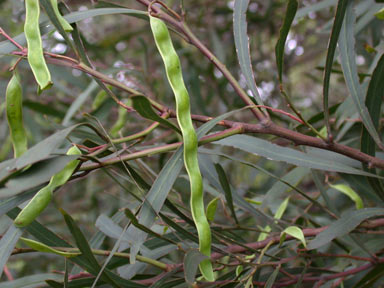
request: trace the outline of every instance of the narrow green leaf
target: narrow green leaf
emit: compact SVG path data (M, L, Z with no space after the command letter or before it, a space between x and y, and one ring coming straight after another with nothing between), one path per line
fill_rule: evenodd
M351 96L357 112L358 112L363 123L368 132L376 143L382 150L384 147L378 134L369 112L365 105L363 92L359 82L357 70L355 47L355 36L354 29L356 20L356 16L353 9L353 1L349 1L346 11L346 16L343 23L338 43L340 48L341 64L347 87Z
M165 215L161 213L159 213L160 216L163 221L177 232L183 237L186 239L188 239L198 244L199 242L197 235L194 234L188 231L176 223L171 219Z
M48 229L43 226L35 220L28 226L24 229L38 240L46 245L53 247L72 247L68 243ZM143 288L147 286L145 286L122 278L108 270L105 270L106 273L122 287L127 288ZM80 266L85 270L95 275L97 275L98 271L94 266L90 264L88 260L83 256L85 255L81 255L70 259L71 261ZM7 214L11 219L15 219L22 209L16 207L7 213ZM91 285L93 282L93 277L92 280Z
M237 218L233 203L232 194L231 188L229 183L225 172L221 165L219 163L215 163L215 168L218 175L219 180L225 194L226 201L230 209L232 215L237 225L239 223Z
M355 211L349 211L344 214L340 219L332 223L328 228L317 235L308 245L308 250L316 249L330 242L336 238L343 236L347 234L353 230L363 221L373 217L380 216L384 215L384 208L365 208Z
M37 251L46 253L50 253L66 257L75 257L81 254L82 253L74 252L65 252L55 249L44 244L40 242L30 239L21 237L20 239L27 245L31 248Z
M310 13L318 12L319 11L330 7L331 6L335 5L337 2L337 0L324 0L322 1L316 2L312 4L308 4L308 5L299 9L296 14L295 18L298 19L303 17L309 14Z
M70 122L71 119L80 108L90 96L96 89L98 86L96 82L95 81L91 81L91 82L85 90L77 96L77 98L73 101L71 105L67 111L62 123L63 126L67 126Z
M6 182L5 188L0 189L0 199L9 197L17 195L23 192L26 192L39 186L49 181L51 177L65 168L68 163L75 159L79 157L79 156L60 156L45 160L35 164L27 170Z
M311 170L311 175L315 185L320 192L321 195L325 202L325 205L334 213L338 214L336 207L335 209L335 204L334 202L330 200L330 198L327 193L327 189L324 187L322 179L320 175L322 174L317 171L313 170ZM348 174L343 174L346 175ZM351 176L354 177L356 176Z
M234 4L233 23L234 36L236 49L241 71L245 78L248 86L252 93L252 95L258 105L263 105L263 102L260 96L256 85L253 71L251 63L250 51L249 44L249 38L247 34L247 29L246 12L249 4L249 0L236 0Z
M177 133L181 134L181 132L179 128L173 123L159 116L154 110L149 100L144 96L139 95L137 96L131 97L133 104L133 108L143 117L159 123L177 132Z
M346 185L342 184L337 184L335 185L329 184L330 187L339 191L348 196L351 200L355 202L356 208L357 209L362 209L364 206L363 202L360 196L350 187Z
M0 277L1 277L4 267L14 248L18 240L22 234L22 230L18 228L14 227L13 222L9 227L6 233L1 237L0 242Z
M384 8L380 9L377 13L373 14L375 15L377 19L384 20Z
M168 161L159 174L148 193L141 209L137 217L139 219L139 223L147 227L151 227L154 223L157 216L162 207L167 196L179 174L183 166L183 161L182 157L183 153L183 146L181 146ZM140 248L146 237L146 233L131 225L128 229L128 234L133 236L134 241L132 245L130 254L131 258L131 263L135 263L135 258Z
M259 220L269 224L275 228L281 230L280 225L275 224L273 218L268 215L261 209L256 208L245 200L243 196L241 196L234 190L232 190L232 197L233 201L237 206L245 211L247 211L253 215ZM202 175L219 191L225 196L225 192L222 187L218 178L216 170L212 161L209 157L202 157L200 154L199 159L199 164L202 171ZM199 151L203 150L200 147Z
M65 221L71 233L75 239L77 245L82 254L92 267L92 271L88 271L94 275L96 275L100 272L101 267L94 256L90 247L85 237L70 215L63 210L61 210ZM104 270L100 278L104 281L110 284L114 287L120 287L114 280L112 280L106 272L106 270Z
M206 211L206 216L208 221L212 222L214 219L216 212L218 204L219 197L216 197L210 201L207 206Z
M24 288L31 287L29 288L36 287L45 287L46 285L45 281L48 279L59 281L63 280L63 276L59 274L55 273L46 273L42 274L38 274L19 278L12 281L11 281L0 283L0 288Z
M302 242L303 245L306 249L306 241L304 235L302 231L299 227L295 226L289 226L291 227L287 227L280 235L287 234L297 239Z
M29 109L39 113L43 115L54 116L52 117L63 118L65 115L65 113L57 109L50 104L43 104L41 99L38 103L38 101L34 101L29 99L27 99L23 101L23 107L25 107Z
M326 61L324 73L323 88L323 104L324 118L328 132L328 135L330 135L329 117L328 102L329 91L330 79L334 57L340 32L345 14L348 0L339 0L338 3L335 17L330 38L328 45Z
M330 151L322 150L323 157L312 155L286 147L279 146L268 141L247 135L236 135L214 142L216 144L233 147L254 154L264 157L271 160L287 162L294 165L328 171L342 172L351 174L366 175L373 175L366 172L338 162L331 159L332 155L328 155Z
M287 6L287 8L283 24L280 30L279 37L275 47L276 64L277 62L278 74L280 83L281 85L283 81L282 76L283 72L284 52L286 40L297 10L298 4L297 0L289 0Z
M291 197L287 197L280 205L277 210L274 216L275 219L281 219L281 218L283 215L288 205L289 201L289 198Z
M292 187L298 186L304 177L308 174L310 170L305 167L296 167L280 177L273 177L277 180L267 192L266 192L262 202L262 208L268 208L275 205L277 199L281 199L293 189ZM289 185L285 184L288 183Z
M384 264L382 263L375 266L374 267L374 268L364 275L364 277L359 280L359 282L354 285L353 288L368 288L375 287L374 284L379 280L384 277Z
M278 267L274 269L273 273L269 276L267 281L264 287L267 288L272 288L274 283L275 283L277 277L280 269L280 264Z
M192 285L195 283L196 275L199 264L204 260L209 258L201 253L197 250L193 249L188 251L185 255L183 264L184 268L184 274L187 284Z
M0 182L7 178L15 172L19 171L27 166L38 162L48 158L64 141L69 134L75 129L81 125L80 123L57 132L40 142L35 145L29 149L19 158L13 159L0 163Z
M290 196L289 198L288 196L279 206L275 213L274 218L280 220L283 215L288 205ZM271 227L268 225L261 229L265 232L261 232L258 237L258 242L261 241L265 240L268 236L270 234L267 234L271 231Z
M124 212L126 216L126 217L130 219L132 225L144 232L157 238L170 242L171 244L175 244L174 242L163 236L155 232L143 225L139 223L139 222L134 214L127 208L123 210L125 211Z
M17 195L13 197L10 197L6 199L0 200L0 217L7 213L9 211L18 206L24 202L32 198L35 194L42 187L40 186L36 188L21 194Z
M365 103L372 120L375 130L377 130L379 126L382 99L383 95L384 87L384 55L381 55L380 59L377 64L372 74L371 80L369 84L365 100ZM376 148L374 139L370 135L366 128L363 126L362 134L361 139L361 151L375 157ZM382 183L377 179L370 177L366 177L370 185L379 197L384 198L384 189ZM375 169L370 169L364 165L364 170L376 174Z

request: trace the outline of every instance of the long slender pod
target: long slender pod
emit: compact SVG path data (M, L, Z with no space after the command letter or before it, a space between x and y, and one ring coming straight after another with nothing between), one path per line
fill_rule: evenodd
M191 120L189 95L184 83L181 68L180 60L173 46L168 29L164 22L156 17L150 16L150 24L156 44L164 63L168 80L175 95L176 105L177 120L182 132L184 148L184 159L185 167L189 176L191 191L190 203L193 219L197 229L199 240L199 248L201 253L209 257L211 252L211 234L210 227L205 214L203 195L203 189L202 178L198 164L197 149L197 137ZM206 279L210 281L214 281L212 265L209 259L201 261L199 266L201 272Z
M14 151L14 157L16 158L22 155L27 149L27 137L25 129L23 124L22 103L22 88L18 78L18 74L14 73L7 86L6 93L6 111L8 124L10 132L11 139Z
M28 53L28 61L35 78L40 90L43 90L48 88L52 85L51 76L46 63L44 56L42 42L39 25L40 10L39 1L37 0L25 0L26 14L24 29L25 35L27 41Z
M73 31L73 28L61 14L58 7L58 3L57 0L50 0L52 6L56 16L63 28L66 32L70 32Z
M69 179L75 170L79 163L79 160L71 160L65 167L65 168L53 176L52 176L48 185L39 190L23 210L19 214L14 221L15 227L24 227L28 225L34 221L43 211L48 205L51 201L53 195L53 191L57 188L65 184ZM75 145L68 150L67 155L79 155L82 153Z

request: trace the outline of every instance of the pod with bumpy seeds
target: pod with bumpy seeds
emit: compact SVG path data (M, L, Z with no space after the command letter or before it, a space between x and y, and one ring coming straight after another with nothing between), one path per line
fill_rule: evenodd
M10 132L11 139L14 151L14 157L16 158L21 156L27 149L27 137L25 129L23 124L22 105L22 88L19 81L17 73L14 73L8 84L6 91L6 111L8 124Z
M15 227L24 227L28 225L36 219L43 211L48 205L51 201L53 195L53 191L57 188L65 184L69 179L72 175L79 163L79 160L71 160L65 167L65 168L53 176L52 177L48 185L41 189L36 194L23 210L19 214L14 221ZM78 146L73 146L68 150L67 155L80 155L81 151L76 147Z
M52 7L54 11L55 15L63 28L66 32L70 32L73 31L73 28L61 14L58 7L58 3L57 0L50 0Z
M25 0L26 14L24 29L25 35L27 42L28 53L27 57L28 61L40 90L43 90L48 88L52 85L51 76L46 63L43 50L42 42L39 25L40 8L38 0Z
M189 96L183 80L180 61L178 56L173 46L167 26L163 21L150 15L150 24L156 44L164 63L168 80L175 96L177 120L182 132L184 148L184 159L185 167L189 176L191 190L190 205L193 219L197 229L199 240L199 249L201 253L209 257L211 253L211 233L209 224L206 217L203 198L203 188L202 177L199 169L197 153L198 146L196 133L193 126L190 113L190 105ZM201 262L199 266L201 272L208 281L214 281L212 265L209 258Z

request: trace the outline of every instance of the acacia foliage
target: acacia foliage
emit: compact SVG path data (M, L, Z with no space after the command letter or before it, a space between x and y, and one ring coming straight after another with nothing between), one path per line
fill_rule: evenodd
M153 10L168 26L181 63L185 81L191 97L192 117L200 142L199 163L204 181L205 202L212 233L212 260L216 282L208 283L199 275L198 264L206 258L198 252L198 238L189 207L188 176L183 168L181 138L176 119L174 99L149 27L147 12L150 1L69 1L60 4L60 11L75 30L66 33L46 0L41 0L42 11L41 24L45 55L54 85L40 94L26 59L26 50L16 48L7 37L24 46L23 23L24 7L22 1L0 1L2 37L0 48L2 71L0 77L0 133L2 141L0 152L0 268L2 272L0 287L149 287L182 287L195 284L203 287L332 287L374 287L383 280L383 191L382 110L384 66L383 53L383 4L373 0L357 1L333 0L311 1L165 1L163 6L155 3ZM53 203L29 226L18 229L11 222L27 201L73 158L65 155L72 142L82 150L81 164L68 183L55 191ZM23 113L29 148L22 156L14 159L5 108L5 88L11 76L10 67L17 69L23 88Z

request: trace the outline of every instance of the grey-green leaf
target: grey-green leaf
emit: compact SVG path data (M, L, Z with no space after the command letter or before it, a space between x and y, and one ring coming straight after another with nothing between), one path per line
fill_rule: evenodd
M327 158L331 157L321 157L320 155L312 155L286 147L279 146L268 141L246 135L235 135L215 142L213 143L217 144L237 148L247 152L261 156L271 160L287 162L294 165L299 166L322 170L340 172L352 174L367 175L373 175L366 172L338 162ZM327 156L328 151L324 150L323 153Z
M0 241L0 277L1 277L3 270L4 267L6 263L12 252L12 251L21 235L22 235L22 230L18 228L15 227L12 223L5 234L2 237Z
M366 106L362 89L359 80L357 69L355 47L355 36L354 29L356 20L356 16L353 9L353 1L349 1L346 10L346 15L341 30L339 41L341 64L346 84L356 109L360 116L365 127L378 146L384 149L380 138Z
M133 107L142 117L158 122L166 127L170 128L177 132L177 133L181 134L181 132L179 128L173 123L159 116L153 109L151 104L149 100L144 96L138 95L140 96L137 96L131 97L133 103Z
M0 288L22 288L31 287L29 288L36 287L46 287L46 283L45 281L49 279L49 280L62 281L63 279L63 275L58 274L54 273L44 273L42 274L38 274L30 276L22 277L11 281L0 283Z
M243 74L246 80L248 86L252 93L254 98L259 105L264 105L258 91L255 81L254 75L251 62L249 43L249 39L247 33L247 29L246 12L249 4L249 0L236 0L234 4L234 14L233 12L234 22L233 27L234 31L234 35L236 50L242 74Z
M48 158L62 143L69 134L81 124L78 124L59 131L50 136L44 140L38 143L25 152L20 158L13 159L0 163L0 182L2 181L14 173L20 170L29 165L43 160Z
M298 4L297 0L289 0L287 5L287 9L282 27L281 27L279 35L279 38L275 47L275 53L279 79L280 83L282 83L283 66L285 45L288 34L293 21L297 10Z
M186 254L184 258L184 274L186 282L190 285L191 285L195 282L196 274L199 265L203 260L208 259L208 257L202 254L197 250L189 250Z
M323 89L323 103L324 119L327 126L328 133L330 133L329 122L328 98L329 92L330 79L332 68L333 61L337 45L337 43L342 25L345 13L348 0L339 0L337 7L335 18L330 38L328 45L325 68L324 72Z
M314 240L309 243L307 247L309 250L318 248L330 242L336 238L347 234L353 230L362 222L370 218L384 215L384 208L366 208L355 211L350 211L346 213L338 220L332 223L328 228L317 235Z

